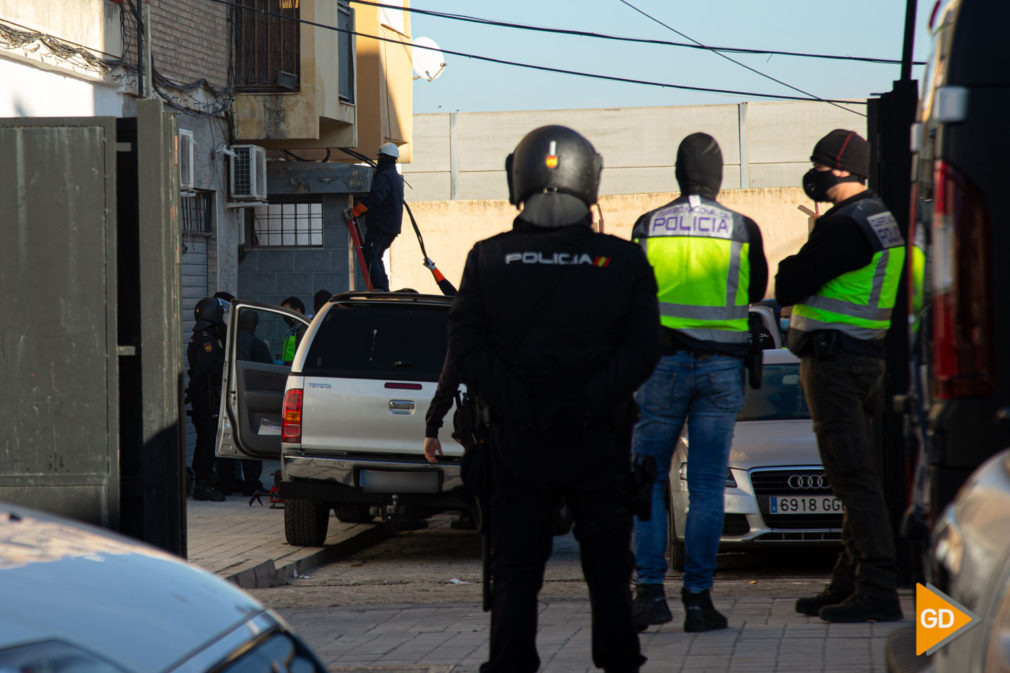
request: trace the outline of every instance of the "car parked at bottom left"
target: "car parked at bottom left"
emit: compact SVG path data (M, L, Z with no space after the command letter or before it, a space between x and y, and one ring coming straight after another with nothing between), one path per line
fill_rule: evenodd
M53 515L0 502L0 671L71 673L185 672L190 673L325 673L324 665L289 629L283 620L233 585L182 560L129 538Z

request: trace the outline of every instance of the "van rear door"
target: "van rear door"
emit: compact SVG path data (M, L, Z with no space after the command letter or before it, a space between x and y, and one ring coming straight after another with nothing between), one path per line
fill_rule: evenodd
M277 306L247 302L233 304L228 326L220 418L217 437L216 454L221 457L234 457L271 460L279 460L281 444L281 419L284 391L291 365L284 360L285 342L300 342L311 322L303 315Z

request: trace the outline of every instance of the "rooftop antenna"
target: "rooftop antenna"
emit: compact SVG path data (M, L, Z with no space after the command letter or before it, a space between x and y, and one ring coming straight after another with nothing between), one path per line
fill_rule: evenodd
M425 37L419 37L413 40L413 48L412 53L413 69L416 74L415 79L423 78L430 82L436 79L443 71L446 66L443 54L437 44L432 39Z

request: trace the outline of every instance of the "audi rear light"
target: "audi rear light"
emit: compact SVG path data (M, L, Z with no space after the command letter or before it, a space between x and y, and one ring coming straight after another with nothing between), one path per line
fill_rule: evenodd
M301 443L301 432L303 400L303 389L291 389L286 392L283 405L281 435L282 442L289 443Z
M989 219L981 193L956 169L945 161L937 161L934 173L934 208L932 246L933 276L933 367L936 378L936 395L943 399L991 396L995 388L995 356L993 325L993 299Z

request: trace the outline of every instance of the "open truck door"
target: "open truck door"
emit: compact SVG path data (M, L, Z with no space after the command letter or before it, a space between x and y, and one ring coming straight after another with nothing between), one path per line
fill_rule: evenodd
M281 419L284 392L294 353L311 321L303 315L278 306L249 302L237 302L232 305L227 332L222 387L221 410L216 443L216 455L220 457L279 460L281 448Z

